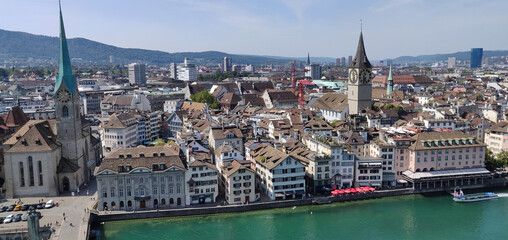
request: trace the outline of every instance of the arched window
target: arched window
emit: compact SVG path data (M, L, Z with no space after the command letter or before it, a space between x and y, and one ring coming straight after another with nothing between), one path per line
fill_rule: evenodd
M181 198L177 198L177 205L181 205Z
M34 182L34 171L33 160L32 156L29 156L28 158L29 174L29 186L33 186L35 185Z
M163 197L163 199L161 199L161 205L166 205L166 201Z
M131 208L132 206L132 202L129 200L127 203L128 208Z
M174 203L174 199L172 198L170 198L170 205L173 205Z
M122 201L120 201L120 205L119 206L120 208L124 208L124 202Z
M113 210L116 206L116 203L115 202L111 202L111 207Z
M64 117L68 117L69 115L69 111L67 106L63 106L62 111L62 116Z
M153 201L154 207L157 207L158 205L158 199L154 199Z

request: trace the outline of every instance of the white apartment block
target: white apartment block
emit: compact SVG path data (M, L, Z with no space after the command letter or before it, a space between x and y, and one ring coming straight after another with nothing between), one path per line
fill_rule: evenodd
M219 192L218 185L218 175L219 171L215 166L209 163L200 161L195 161L190 163L186 175L185 181L187 185L187 191L186 205L195 205L215 202Z

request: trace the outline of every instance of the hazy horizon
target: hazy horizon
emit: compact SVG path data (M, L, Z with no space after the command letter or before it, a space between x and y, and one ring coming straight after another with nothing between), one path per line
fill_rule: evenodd
M400 0L361 2L320 0L311 2L302 0L250 1L158 0L148 2L139 0L120 1L116 0L106 1L92 0L84 2L65 0L61 3L68 38L80 37L123 48L137 48L173 52L219 51L234 54L290 57L300 58L310 53L311 57L329 57L333 58L354 55L360 31L360 19L362 19L366 50L370 59L381 59L410 56L450 53L466 51L474 47L481 47L487 50L505 50L508 33L501 29L508 29L508 16L502 12L508 7L508 1L493 0L489 1L464 0L444 1ZM54 0L41 0L37 1L20 0L13 2L5 2L0 20L0 28L12 31L19 31L48 36L58 36L58 2Z

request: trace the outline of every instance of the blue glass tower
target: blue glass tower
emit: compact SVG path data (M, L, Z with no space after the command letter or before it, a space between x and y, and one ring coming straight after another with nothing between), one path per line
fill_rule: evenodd
M483 52L483 48L472 48L471 51L470 68L481 68L482 64Z

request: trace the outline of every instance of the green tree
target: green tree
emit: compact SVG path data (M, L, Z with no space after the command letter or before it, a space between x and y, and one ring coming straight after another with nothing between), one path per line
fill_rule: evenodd
M160 139L156 139L153 143L154 143L154 146L164 146L166 144L164 140L159 138Z
M206 90L201 91L201 92L194 94L191 95L191 99L193 102L206 103L207 103L209 107L213 109L217 109L221 107L220 106L215 97Z
M488 170L492 170L491 171L508 165L508 152L502 152L496 156L492 153L492 151L487 149L486 153L485 154L486 166Z

